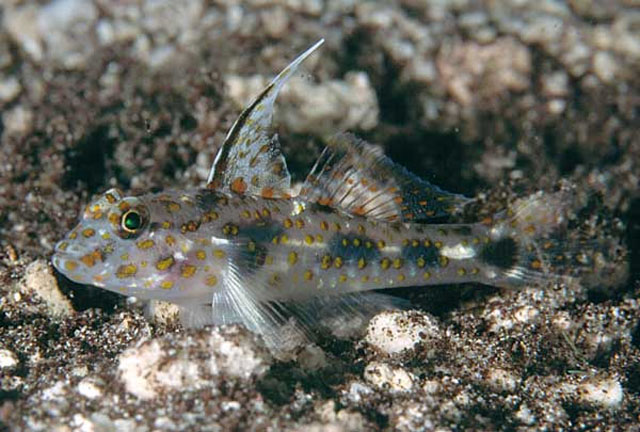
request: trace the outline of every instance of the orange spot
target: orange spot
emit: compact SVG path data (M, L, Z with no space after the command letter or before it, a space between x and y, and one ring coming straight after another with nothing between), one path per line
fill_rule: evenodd
M357 206L353 211L354 214L360 216L364 216L366 213L366 211L364 207L362 206Z
M274 194L274 191L272 187L264 187L261 192L261 196L264 198L269 199L273 198Z
M233 192L241 195L245 193L247 189L247 185L242 177L236 177L231 184L230 188Z
M401 204L403 202L403 198L399 196L397 196L394 198L394 202L398 203L396 204Z
M317 203L320 205L325 206L330 206L333 202L333 200L331 198L327 197L323 197L319 199L318 199Z

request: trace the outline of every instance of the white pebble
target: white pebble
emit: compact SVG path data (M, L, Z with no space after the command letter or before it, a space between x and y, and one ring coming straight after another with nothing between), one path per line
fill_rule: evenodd
M590 380L577 386L577 393L580 400L584 403L590 405L595 405L610 409L615 409L619 408L623 400L624 392L622 387L619 381L612 378L605 378L607 379Z
M414 380L411 374L405 370L399 367L393 367L387 363L377 362L375 361L368 364L365 369L364 374L365 380L374 386L381 389L387 389L398 392L407 391L411 390Z
M432 355L434 351L429 349L440 337L440 330L435 319L423 314L412 311L385 311L375 316L370 322L366 332L365 341L378 350L390 355L405 353L416 348L420 344L427 348L428 356Z
M78 393L88 399L95 399L100 397L103 393L101 388L99 384L93 379L89 378L86 378L79 382L77 388Z
M0 369L11 368L15 367L19 362L18 358L14 352L4 349L0 349Z

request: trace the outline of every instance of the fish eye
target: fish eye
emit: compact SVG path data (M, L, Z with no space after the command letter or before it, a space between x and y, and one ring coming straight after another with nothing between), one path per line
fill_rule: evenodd
M136 232L142 225L142 218L140 214L135 210L130 210L123 214L122 219L122 225L123 229L129 232Z
M142 215L139 211L135 209L131 209L122 214L121 221L121 226L123 230L127 233L132 234L137 234L144 225L144 220Z

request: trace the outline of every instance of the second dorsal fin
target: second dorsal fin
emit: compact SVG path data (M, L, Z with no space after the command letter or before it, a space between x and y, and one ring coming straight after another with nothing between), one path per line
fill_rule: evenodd
M470 199L460 195L449 193L419 178L386 157L381 150L357 138L351 134L339 134L332 138L322 153L302 187L300 195L320 205L333 207L350 214L391 222L425 222L458 212Z
M229 131L211 169L207 183L208 188L244 195L244 194L260 196L267 198L280 198L289 196L290 178L285 159L281 152L277 135L273 133L271 127L274 103L279 91L294 73L302 62L323 43L323 38L300 55L281 72L240 115Z

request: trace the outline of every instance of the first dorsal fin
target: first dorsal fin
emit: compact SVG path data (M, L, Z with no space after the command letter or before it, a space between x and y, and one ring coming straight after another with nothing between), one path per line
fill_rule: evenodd
M294 73L302 62L323 43L323 38L300 55L281 72L240 115L229 131L223 144L218 153L211 169L207 183L208 188L239 194L246 194L274 198L289 196L290 178L285 159L281 152L277 135L272 133L271 127L274 103L281 88Z
M383 155L381 150L357 138L353 134L343 133L332 138L307 178L301 190L301 196L318 204L339 209L349 214L391 222L425 222L458 212L470 199L460 195L449 193L419 178Z

